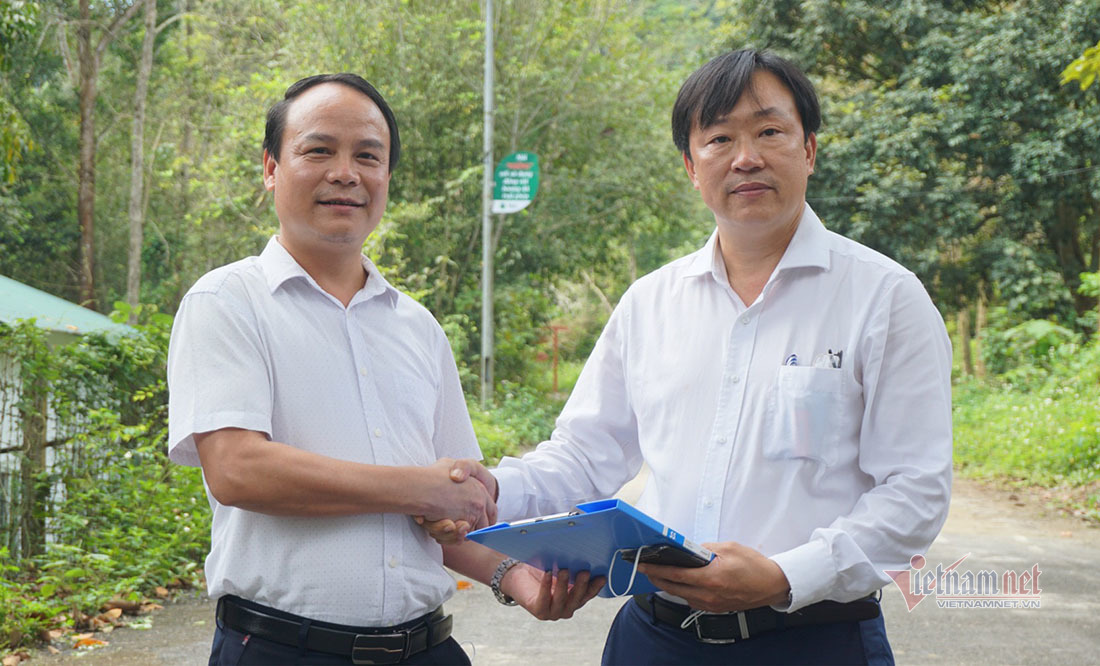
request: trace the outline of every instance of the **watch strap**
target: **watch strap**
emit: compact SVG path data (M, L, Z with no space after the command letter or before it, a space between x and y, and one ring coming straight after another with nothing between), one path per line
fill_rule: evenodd
M504 605L509 606L518 605L514 599L503 593L500 587L502 581L507 572L521 562L513 558L506 558L498 564L490 582L490 586L493 593L498 602Z

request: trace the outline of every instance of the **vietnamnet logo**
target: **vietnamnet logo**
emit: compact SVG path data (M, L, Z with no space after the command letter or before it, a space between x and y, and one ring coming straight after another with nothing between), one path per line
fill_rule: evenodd
M959 568L969 553L946 567L941 563L925 570L927 562L923 555L915 555L910 559L911 570L883 570L901 591L910 612L927 597L934 595L939 608L988 608L1037 609L1041 607L1039 578L1042 572L1035 563L1029 570L999 572L985 569L976 571Z

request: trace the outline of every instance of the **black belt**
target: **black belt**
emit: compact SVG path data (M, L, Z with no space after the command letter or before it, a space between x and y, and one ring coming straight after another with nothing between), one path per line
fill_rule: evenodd
M828 601L819 602L790 613L778 612L769 607L761 607L739 612L718 614L706 613L697 615L687 627L683 626L688 617L694 613L690 607L669 601L655 594L634 595L634 601L657 621L688 631L693 631L700 642L722 644L735 642L780 629L808 625L868 620L880 616L880 606L873 596L847 603Z
M239 632L282 644L297 647L301 645L300 637L304 631L304 646L309 650L350 657L354 664L395 664L441 643L451 636L453 621L452 615L444 615L442 607L417 619L393 627L379 628L362 628L311 621L232 596L226 596L219 599L216 616L223 625Z

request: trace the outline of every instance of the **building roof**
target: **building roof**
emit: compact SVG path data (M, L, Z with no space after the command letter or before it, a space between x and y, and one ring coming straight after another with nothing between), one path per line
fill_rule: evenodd
M0 275L0 322L11 324L23 319L35 319L37 326L46 330L74 335L96 332L112 332L119 333L127 331L129 327L116 323L106 316L75 304L7 277Z

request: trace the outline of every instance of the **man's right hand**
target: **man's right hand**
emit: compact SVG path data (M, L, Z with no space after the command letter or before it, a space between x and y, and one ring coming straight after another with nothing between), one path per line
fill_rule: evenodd
M414 519L427 530L430 536L442 545L450 545L461 543L470 530L486 526L465 520L457 520L446 518L432 521L428 516L418 516ZM465 483L476 479L485 487L486 491L494 500L494 514L489 524L495 523L495 501L498 495L498 489L496 480L488 469L478 461L470 459L453 460L450 470L450 479L456 483Z
M495 501L496 483L491 474L478 461L443 458L423 469L428 477L428 486L424 497L427 508L417 522L425 521L430 524L451 525L451 531L457 531L460 525L463 530L461 539L469 530L487 526L495 523L497 514Z

